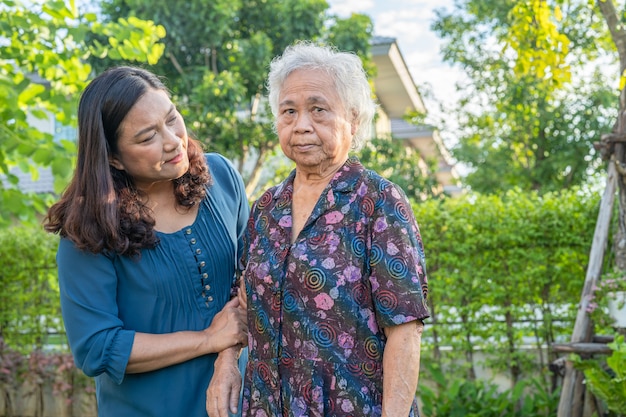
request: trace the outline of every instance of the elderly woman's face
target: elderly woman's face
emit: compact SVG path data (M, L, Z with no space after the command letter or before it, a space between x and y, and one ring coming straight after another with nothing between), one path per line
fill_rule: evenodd
M353 135L357 127L347 113L334 85L332 78L324 72L316 70L296 70L287 77L280 93L276 127L281 147L285 155L296 163L298 170L323 175L339 168L347 159Z

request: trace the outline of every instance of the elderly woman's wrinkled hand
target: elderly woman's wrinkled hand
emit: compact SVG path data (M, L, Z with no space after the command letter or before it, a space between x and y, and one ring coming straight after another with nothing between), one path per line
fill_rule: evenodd
M221 352L216 360L214 374L207 389L206 396L206 410L209 416L214 417L229 417L229 413L236 414L238 410L239 395L242 383L242 378L238 368L237 358L239 354L239 348L233 347Z

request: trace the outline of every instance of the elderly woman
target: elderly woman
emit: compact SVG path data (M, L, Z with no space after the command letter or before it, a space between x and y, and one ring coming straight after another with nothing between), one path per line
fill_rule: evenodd
M426 304L427 283L421 237L407 198L399 187L364 167L348 153L359 146L369 136L375 109L370 88L358 56L307 43L298 43L286 49L283 55L272 62L269 77L269 98L281 147L285 155L295 162L295 170L281 184L266 191L253 206L246 234L248 248L242 259L247 300L249 331L249 360L244 377L243 416L416 416L418 412L415 396L418 382L422 320L430 316Z

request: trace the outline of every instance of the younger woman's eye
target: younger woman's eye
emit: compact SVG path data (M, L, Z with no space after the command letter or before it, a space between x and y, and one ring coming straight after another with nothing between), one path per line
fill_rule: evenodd
M153 132L153 133L146 137L141 140L141 143L145 143L150 141L151 140L156 136L156 132Z

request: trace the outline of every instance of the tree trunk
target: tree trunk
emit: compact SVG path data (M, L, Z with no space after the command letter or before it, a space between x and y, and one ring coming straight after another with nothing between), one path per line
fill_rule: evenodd
M438 321L436 305L432 299L433 298L429 298L429 304L431 316L430 321L432 324L431 330L433 341L433 360L441 366L441 352L439 344L438 334L436 324L437 326Z
M590 342L592 338L591 323L587 310L593 290L596 286L602 269L603 259L608 240L611 215L613 210L617 176L615 164L611 163L608 170L607 182L602 199L594 233L584 285L577 311L577 315L571 339L572 343ZM557 417L582 417L582 401L584 394L582 387L583 376L582 372L575 369L571 361L566 361L565 372Z
M476 374L473 362L473 345L471 339L471 332L467 329L470 329L468 316L465 314L461 314L461 320L463 324L463 328L466 329L465 334L465 342L464 346L465 356L466 362L468 366L467 373L467 379L472 381L476 380Z
M262 147L258 149L259 154L258 155L254 166L251 172L245 188L247 196L250 198L252 194L256 188L260 180L263 168L263 164L266 160L266 156L269 150L265 147Z
M510 365L511 389L512 391L519 380L521 374L521 370L518 364L517 360L513 360L515 353L517 349L515 342L515 336L514 321L513 316L510 310L511 303L507 301L506 306L510 308L505 313L506 330L506 334L508 347L508 353Z
M619 191L618 202L618 226L613 242L615 253L615 266L621 270L626 270L626 188L624 184L624 147L622 143L616 143L608 168L607 184L599 213L583 291L571 340L574 343L590 341L592 334L592 325L586 311L590 296L600 277L603 262L604 252L608 239L608 232L616 184ZM567 361L558 412L558 417L580 417L584 414L585 395L582 372L575 370L571 362ZM596 3L604 18L618 52L620 64L619 74L623 79L626 68L626 33L616 10L613 0L597 0ZM626 90L621 90L618 116L613 133L622 137L626 131Z
M13 408L11 394L8 389L7 389L3 391L4 403L4 415L7 417L14 417Z
M619 176L618 187L619 191L618 202L619 209L617 230L614 238L613 245L615 253L615 266L622 271L626 271L626 186L624 182L626 171L624 164L624 146L622 142L617 142L613 154L614 161L617 165ZM619 74L623 79L626 68L626 32L614 4L613 0L597 0L597 4L606 22L613 41L617 49L620 63L620 69ZM626 134L626 91L623 87L620 94L619 110L616 124L615 133L619 136Z

